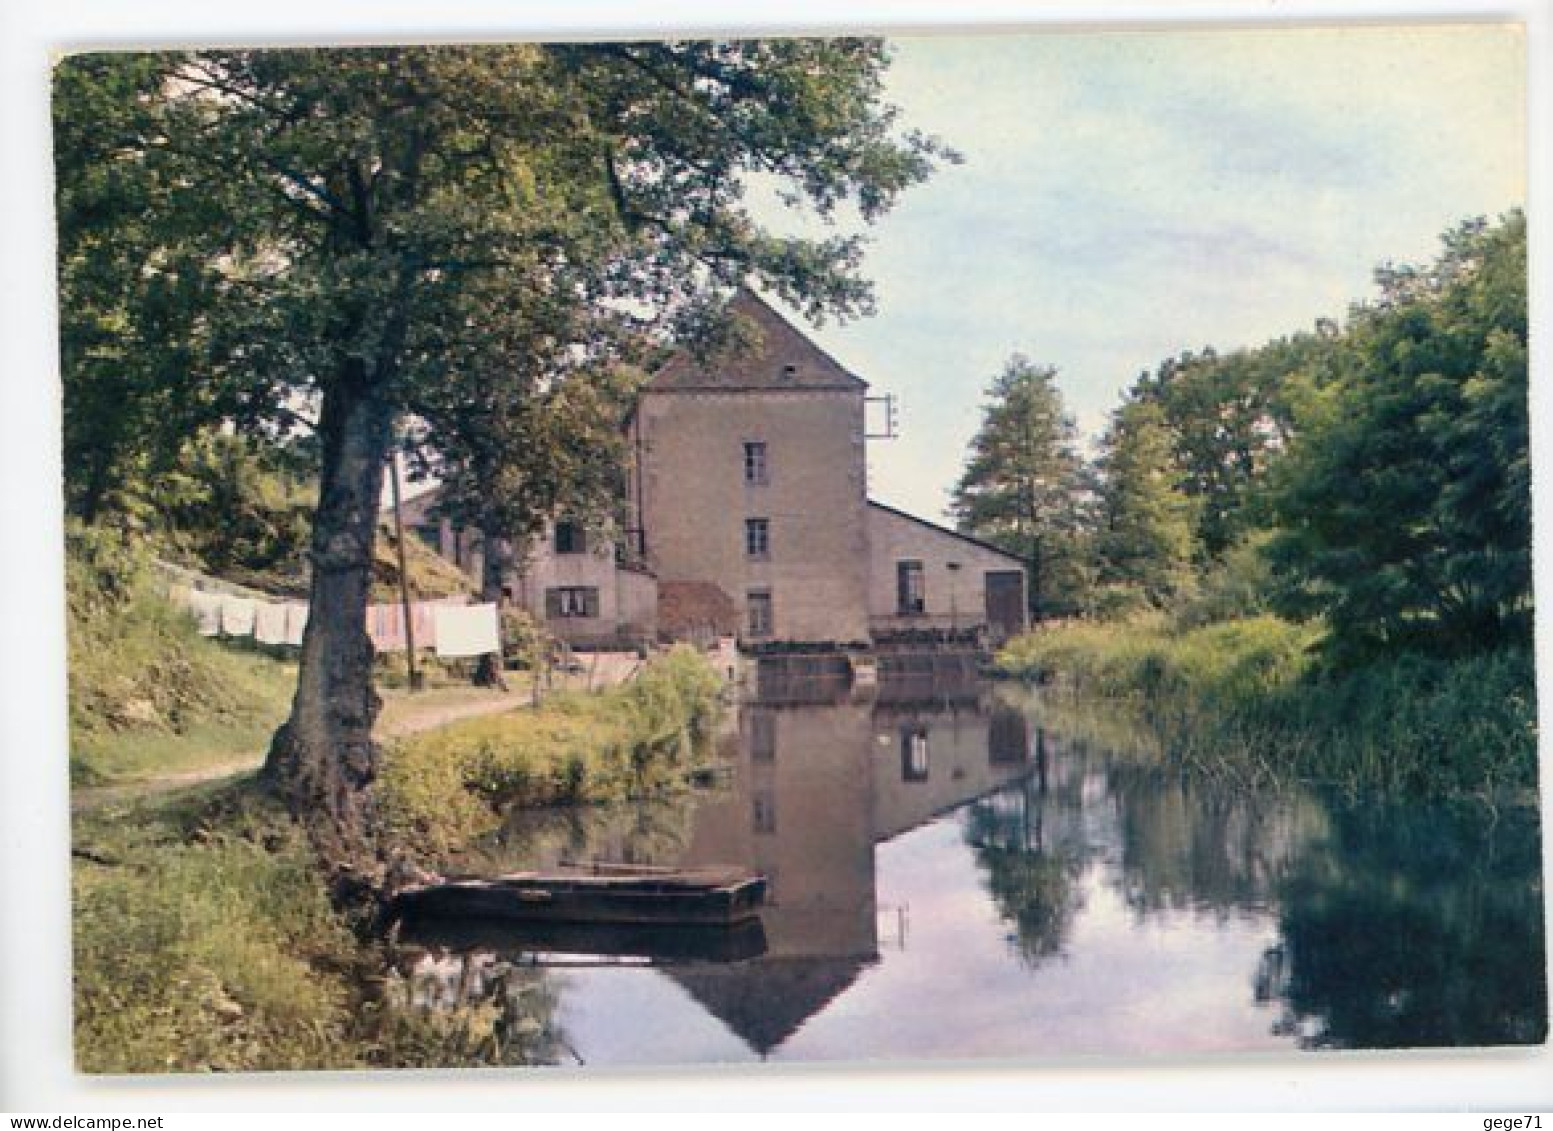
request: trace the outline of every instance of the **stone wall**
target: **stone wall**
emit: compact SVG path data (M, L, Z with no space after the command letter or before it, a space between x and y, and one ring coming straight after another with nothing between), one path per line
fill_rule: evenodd
M748 594L762 590L771 593L772 639L850 642L867 639L865 497L862 389L792 389L645 392L638 403L635 441L641 466L633 489L639 490L646 559L661 582L709 581L724 591L738 607L741 630L748 630ZM745 482L745 443L766 444L766 479L757 485ZM763 558L747 554L746 519L765 519L769 524L769 551Z

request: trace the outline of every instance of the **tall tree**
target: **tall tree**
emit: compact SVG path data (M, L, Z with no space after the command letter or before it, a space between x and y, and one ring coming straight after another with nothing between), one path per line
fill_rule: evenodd
M357 857L367 838L377 754L370 731L380 705L372 689L365 613L384 468L399 418L414 405L417 389L459 370L460 360L419 350L425 327L454 323L469 279L520 288L534 280L536 260L554 274L569 264L600 263L585 281L593 300L629 298L651 309L696 309L687 299L755 277L810 314L856 314L870 303L857 239L783 240L765 233L742 204L746 175L759 172L826 215L848 202L872 221L906 188L928 176L938 146L902 129L881 95L887 52L877 40L839 39L358 50L215 51L70 59L59 68L60 116L79 122L96 96L127 69L151 67L135 88L147 124L129 143L138 160L165 156L193 174L175 179L188 192L151 210L157 228L199 225L214 241L200 263L214 281L197 296L202 354L191 368L221 397L211 398L251 427L270 426L304 402L317 408L320 498L313 526L311 607L293 710L272 745L266 769L299 814L309 816L324 852Z
M1295 403L1302 388L1326 384L1335 328L1324 321L1315 332L1297 334L1254 348L1222 354L1210 348L1164 360L1154 372L1142 374L1129 395L1158 404L1171 434L1185 492L1198 502L1195 535L1203 559L1216 559L1250 530L1265 522L1265 474L1292 437Z
M1325 616L1336 653L1353 658L1400 647L1469 651L1530 642L1532 602L1527 392L1526 254L1524 217L1517 211L1495 226L1473 221L1448 234L1441 257L1426 269L1387 269L1381 273L1382 295L1375 304L1355 311L1338 356L1336 382L1308 406L1309 418L1281 467L1275 504L1282 530L1273 545L1276 563L1290 583L1287 612Z
M1164 607L1177 595L1191 575L1197 505L1185 494L1185 477L1178 464L1174 440L1161 407L1151 400L1129 399L1116 412L1105 440L1100 495L1101 523L1095 540L1101 581L1134 589L1155 607Z
M1047 614L1074 611L1083 599L1075 568L1080 562L1090 487L1083 462L1076 451L1076 427L1064 409L1054 370L1015 353L987 389L981 426L971 443L965 470L954 490L950 508L960 530L985 539L1028 561L1030 610L1036 620Z
M481 538L481 600L502 603L509 570L522 563L514 557L561 512L605 530L613 525L618 501L624 497L624 444L620 426L641 374L628 362L642 352L641 343L625 337L587 304L571 298L543 303L526 317L488 318L472 315L468 322L478 328L479 343L455 351L464 364L448 381L429 384L414 406L417 427L409 438L419 471L440 481L437 510L461 528L479 530ZM503 306L530 305L527 296L485 295L474 287L465 297L475 313L487 299ZM476 668L475 682L493 686L501 681L498 657L485 657ZM434 354L453 353L445 343Z

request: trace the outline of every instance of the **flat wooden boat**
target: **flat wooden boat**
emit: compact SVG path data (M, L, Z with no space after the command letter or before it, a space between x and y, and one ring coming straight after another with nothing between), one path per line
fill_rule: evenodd
M768 886L765 877L739 868L662 868L602 863L550 871L520 872L496 877L447 879L406 887L396 895L391 910L400 917L471 917L531 922L711 925L729 925L757 916Z
M508 918L493 919L471 916L425 918L411 914L401 921L400 945L456 954L492 953L513 960L548 966L567 966L576 958L598 963L644 961L657 965L728 963L751 960L767 953L767 942L759 916L728 924L625 923L518 921Z

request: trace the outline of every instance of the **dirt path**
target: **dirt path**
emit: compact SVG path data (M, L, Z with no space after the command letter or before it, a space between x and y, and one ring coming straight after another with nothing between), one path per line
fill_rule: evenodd
M381 689L384 705L375 730L379 738L391 738L431 730L459 720L525 708L532 704L532 686L527 676L509 672L510 690L503 692L464 686L425 690L412 695L401 689ZM175 771L132 782L71 790L71 812L93 809L109 803L136 800L256 771L264 763L262 751L245 757L190 770ZM630 679L641 666L637 656L629 654L598 654L578 658L569 673L556 673L552 679L553 690L598 690Z
M531 692L526 681L505 692L464 687L435 689L410 695L402 691L383 691L384 707L377 728L378 737L389 738L427 731L459 720L523 708L531 704ZM72 789L71 812L93 809L108 803L135 800L255 771L263 764L263 752L239 759L122 784Z

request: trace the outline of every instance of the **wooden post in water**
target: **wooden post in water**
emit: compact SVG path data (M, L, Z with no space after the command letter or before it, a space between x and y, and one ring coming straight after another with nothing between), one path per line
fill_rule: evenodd
M416 663L412 605L408 583L407 554L402 516L402 500L398 453L396 449L390 456L390 475L399 575L400 592L404 625L409 691L413 693L421 687L421 679Z

